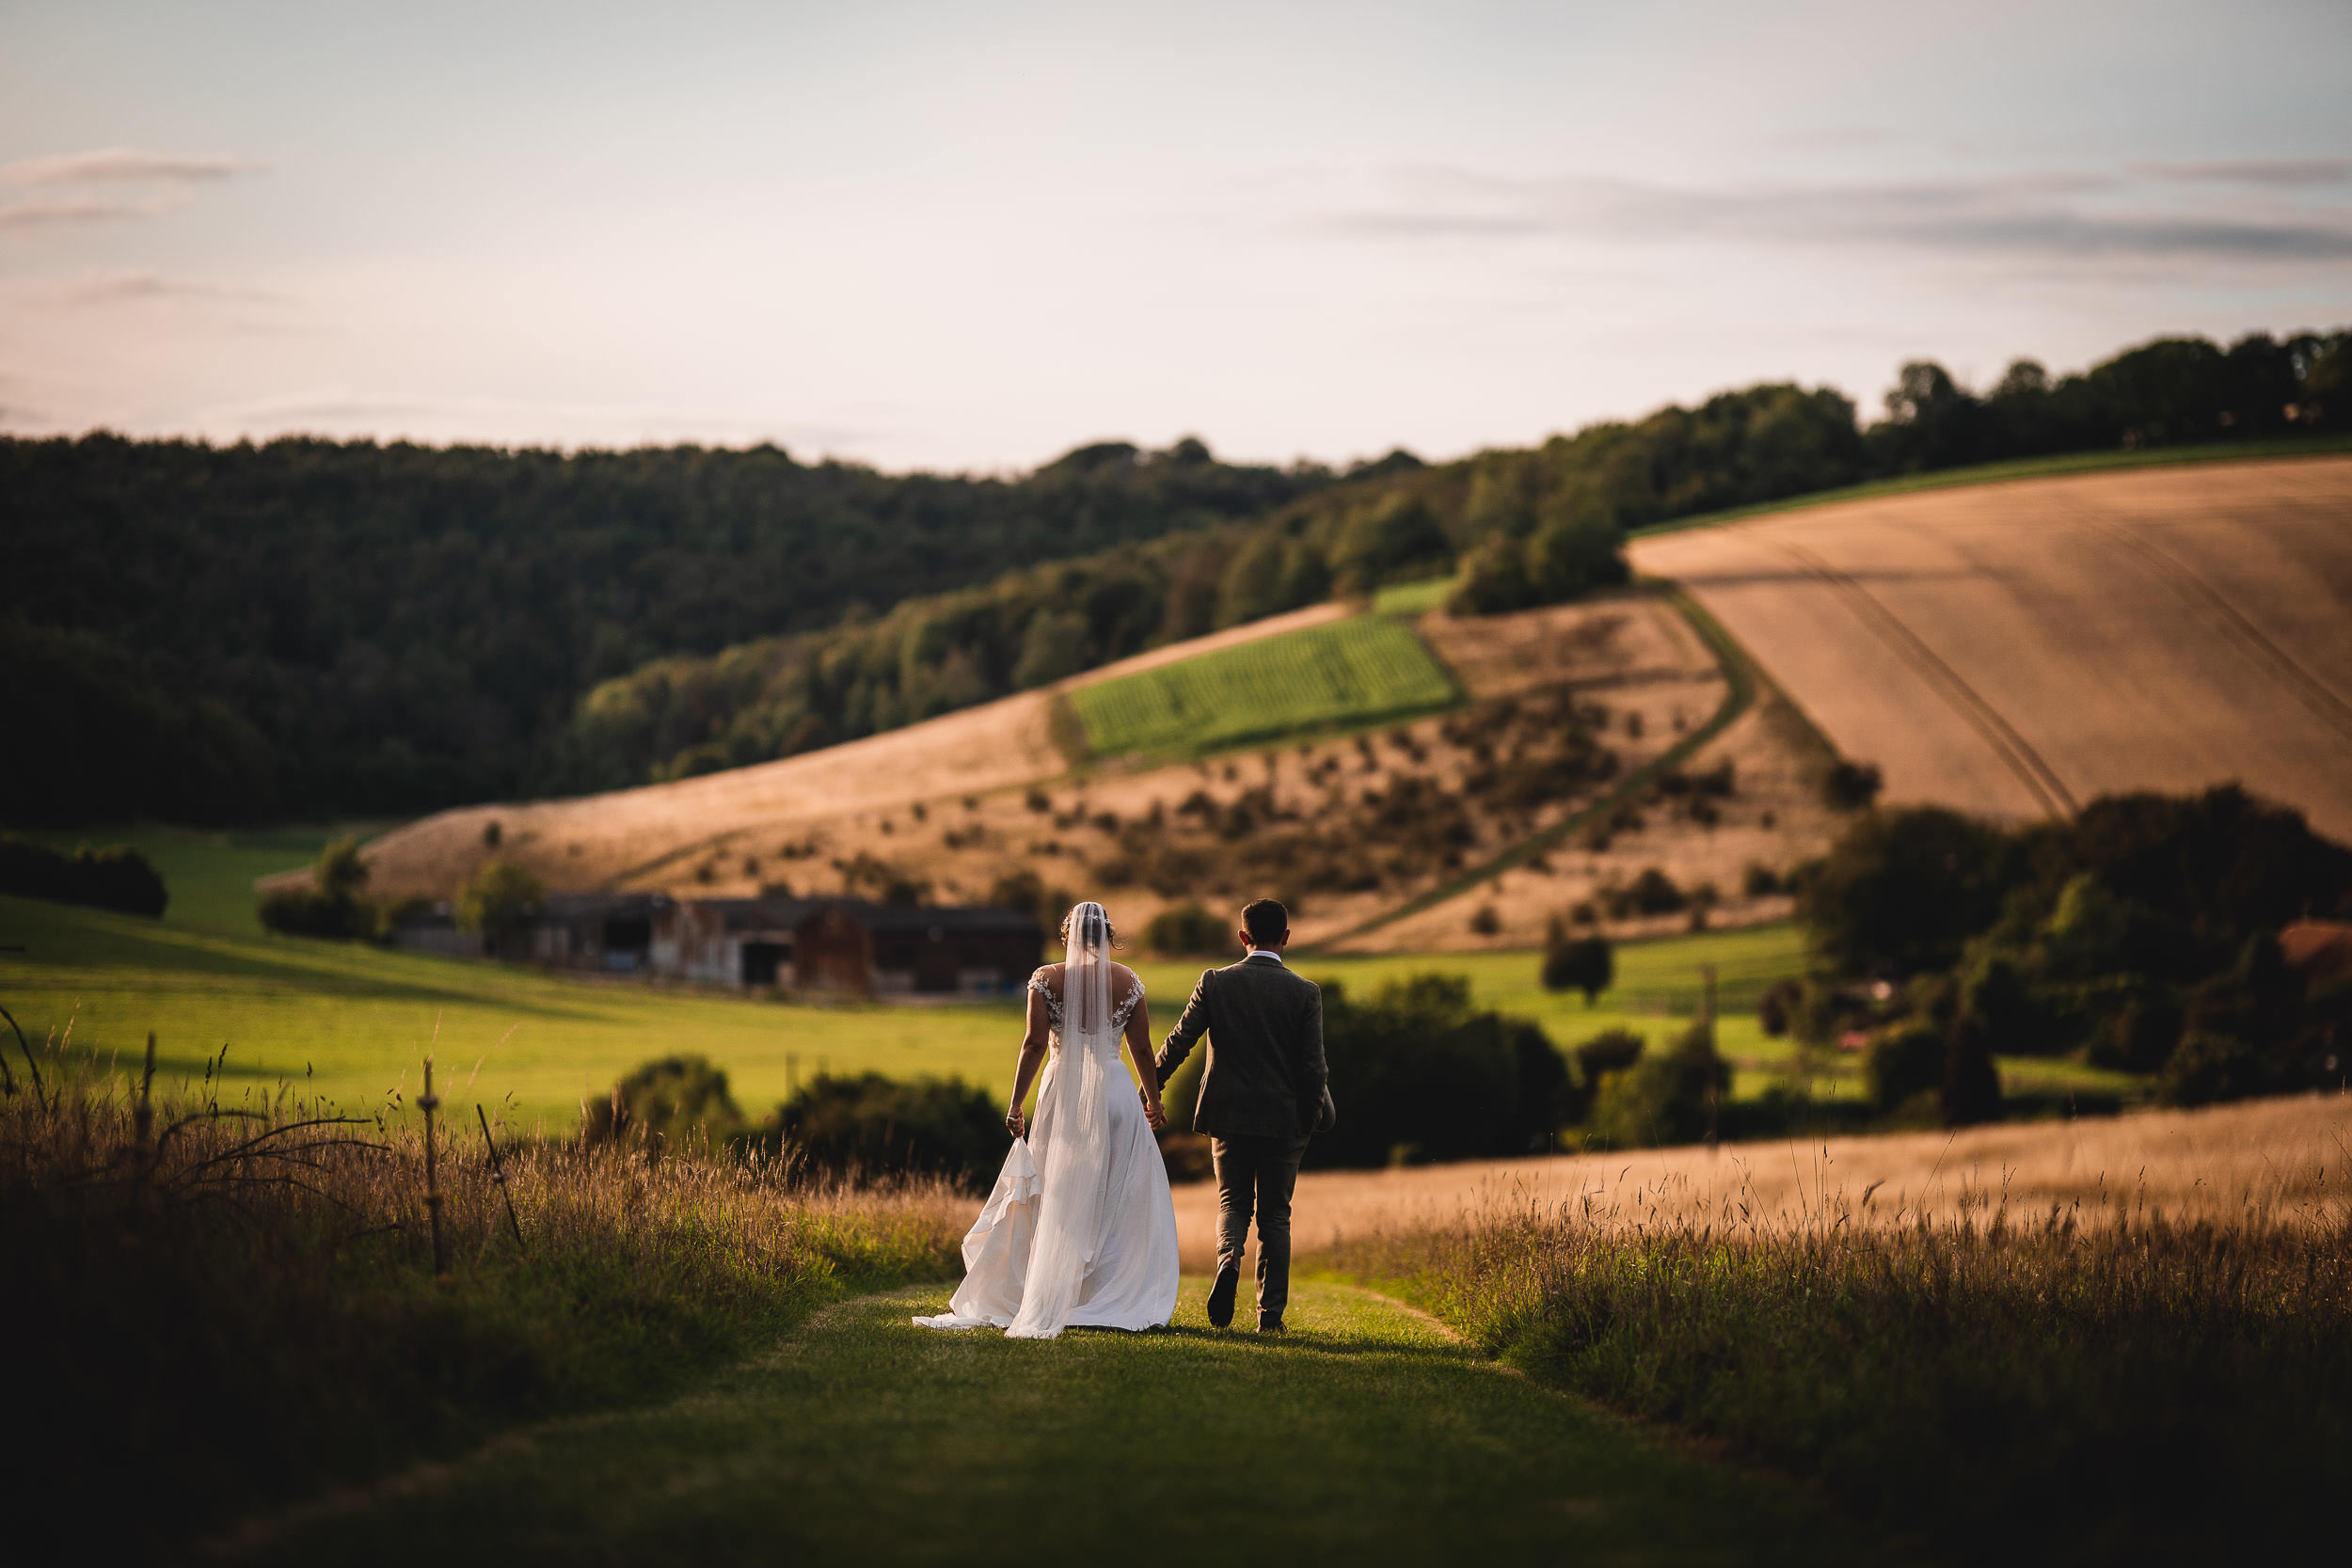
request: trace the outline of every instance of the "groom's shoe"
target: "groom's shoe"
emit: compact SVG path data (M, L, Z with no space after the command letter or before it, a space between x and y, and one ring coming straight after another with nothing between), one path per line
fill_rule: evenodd
M1287 1332L1280 1314L1261 1312L1258 1323L1258 1332L1264 1334L1280 1334Z
M1230 1266L1218 1272L1207 1300L1207 1316L1212 1326L1218 1329L1228 1328L1232 1322L1239 1281L1239 1268Z

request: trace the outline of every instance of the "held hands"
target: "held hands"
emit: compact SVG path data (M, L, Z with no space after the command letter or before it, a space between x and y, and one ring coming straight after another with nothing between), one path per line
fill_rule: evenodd
M1008 1108L1004 1120L1008 1131L1014 1139L1019 1140L1025 1137L1025 1118L1017 1103Z
M1154 1132L1164 1131L1167 1126L1167 1118L1158 1096L1150 1087L1139 1085L1137 1091L1149 1124Z

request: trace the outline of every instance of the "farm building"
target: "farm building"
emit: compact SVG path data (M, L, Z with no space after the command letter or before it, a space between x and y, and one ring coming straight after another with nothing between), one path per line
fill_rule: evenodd
M561 895L550 899L532 933L534 959L558 967L649 975L739 988L819 989L872 995L992 994L1018 987L1041 959L1043 931L1034 920L1001 909L890 907L848 899L803 900L777 896L683 899L662 895Z
M665 972L657 958L655 928L674 912L675 901L661 894L558 895L548 898L533 926L530 952L533 961L557 967L625 974Z

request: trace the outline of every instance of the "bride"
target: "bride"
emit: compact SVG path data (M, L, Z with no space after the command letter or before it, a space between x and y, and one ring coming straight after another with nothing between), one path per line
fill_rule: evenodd
M1072 1325L1143 1330L1169 1323L1178 1294L1179 1270L1172 1199L1152 1131L1164 1125L1142 982L1133 971L1108 958L1117 936L1101 904L1084 901L1072 910L1061 927L1067 961L1041 968L1029 981L1026 1026L1005 1124L1015 1139L986 1205L961 1244L967 1274L944 1315L914 1318L915 1324L934 1329L1007 1328L1009 1337L1050 1338ZM1138 1097L1127 1095L1118 1057L1122 1037L1142 1082ZM1045 1068L1033 1120L1020 1111L1041 1064Z

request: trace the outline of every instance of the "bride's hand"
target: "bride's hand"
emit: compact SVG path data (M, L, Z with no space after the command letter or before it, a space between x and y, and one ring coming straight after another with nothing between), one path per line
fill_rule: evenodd
M1154 1132L1166 1130L1167 1118L1162 1104L1157 1097L1139 1086L1138 1093L1150 1126Z
M1022 1111L1015 1105L1008 1108L1005 1117L1005 1124L1011 1136L1017 1140L1025 1137L1025 1122Z

